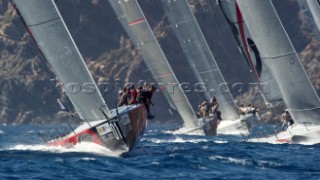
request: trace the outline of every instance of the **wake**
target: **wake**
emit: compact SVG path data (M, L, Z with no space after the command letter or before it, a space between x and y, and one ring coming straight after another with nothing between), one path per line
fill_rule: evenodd
M41 144L35 145L25 145L21 144L12 146L7 148L0 148L0 151L16 151L14 150L23 151L33 151L48 152L57 154L72 153L85 153L98 155L102 156L119 157L124 152L120 151L112 151L104 147L94 143L86 142L80 142L82 143L77 143L77 144L70 148L66 148L61 146L55 146L39 145Z

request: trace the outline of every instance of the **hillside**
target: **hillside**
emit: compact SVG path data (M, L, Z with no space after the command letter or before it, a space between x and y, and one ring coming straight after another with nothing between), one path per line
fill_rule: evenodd
M55 76L37 48L35 43L27 32L9 0L0 0L0 83L1 87L0 104L0 124L28 124L62 122L68 118L68 114L60 110L56 100L59 96L71 109L71 105L66 97L54 88L55 84L51 81ZM110 108L115 106L117 99L117 88L129 82L137 83L141 80L150 82L154 82L146 66L128 38L107 0L58 0L57 4L68 27L95 80L100 86L102 93ZM231 33L215 1L203 0L199 1L189 0L210 46L221 67L221 71L225 74L233 68L239 67L243 68L244 63L240 61L234 62L239 56L239 52L232 38ZM190 73L185 73L190 69L185 62L182 52L162 8L159 0L139 0L149 22L180 81L194 83L194 76ZM319 51L320 43L309 36L307 40L302 42L297 48L312 82L320 94L320 78L319 65L320 55ZM169 106L162 94L156 94L154 98L155 104L153 110L157 117L156 121L167 121L177 118L169 113ZM226 76L227 81L231 83L241 80L250 82L249 74L244 72L236 76ZM189 95L194 108L198 102L204 98L200 95L193 94ZM290 1L293 7L290 11L297 14L296 4ZM255 99L247 98L244 102L255 102ZM305 35L301 32L298 39L305 39ZM110 84L107 90L103 84ZM234 64L229 67L225 64ZM231 92L237 97L236 92Z

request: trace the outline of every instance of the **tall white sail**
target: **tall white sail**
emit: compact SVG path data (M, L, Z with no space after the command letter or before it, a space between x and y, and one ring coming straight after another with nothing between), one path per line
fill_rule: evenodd
M261 57L264 62L267 66L278 85L284 101L294 120L298 123L313 123L320 124L320 101L312 85L309 80L297 54L275 10L271 0L238 0L237 2L251 34L256 43L257 47L260 49Z
M173 29L186 56L187 60L191 67L199 82L206 84L206 89L204 89L205 94L206 98L210 100L214 96L216 97L219 103L219 109L222 113L223 119L233 120L239 118L239 114L230 91L227 86L225 90L220 87L223 84L227 84L220 70L202 33L197 21L192 12L187 1L188 0L180 0L176 1L168 0L162 0L162 3L171 23ZM209 90L215 90L214 94Z
M257 83L261 83L261 90L266 100L271 103L282 100L279 88L275 81L270 72L263 61L262 62L261 57L260 50L256 46L250 34L237 4L235 0L219 0L219 4L228 22L237 41L239 47L241 47L243 54L246 59L251 71L252 75Z
M81 118L87 121L103 120L111 116L109 110L85 64L85 63L70 34L53 0L13 0L16 6L23 18L39 48L53 69L60 82L64 84L63 88L68 96L77 112Z
M188 100L182 90L169 64L151 29L145 18L143 13L140 8L136 0L109 0L110 3L118 17L122 25L126 31L130 38L134 43L137 49L139 49L145 62L150 69L154 77L160 85L161 83L165 89L168 96L175 105L178 112L182 118L187 128L198 128L197 118L194 111L191 106Z

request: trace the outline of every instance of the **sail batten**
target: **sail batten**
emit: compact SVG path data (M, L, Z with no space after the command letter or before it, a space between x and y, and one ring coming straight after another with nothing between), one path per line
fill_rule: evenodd
M83 59L63 20L59 11L55 4L52 0L15 0L13 1L27 25L34 39L45 58L49 63L59 80L63 84L63 88L77 112L81 118L87 121L93 121L107 119L112 116L106 104Z
M33 26L37 26L40 25L53 21L58 21L61 19L58 17L56 18L50 19L46 21L37 23L38 24L26 24L31 27Z

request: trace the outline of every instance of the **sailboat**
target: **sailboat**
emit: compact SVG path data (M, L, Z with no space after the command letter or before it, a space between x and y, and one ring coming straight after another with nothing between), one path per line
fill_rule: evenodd
M21 15L23 21L35 42L37 43L39 49L50 65L60 82L64 84L63 88L74 107L76 112L83 121L81 125L66 134L57 134L58 137L53 139L45 139L46 144L52 146L60 146L69 147L81 142L89 142L101 145L112 151L126 152L132 149L143 135L147 122L145 105L139 104L121 107L110 111L107 106L82 57L66 26L54 1L52 0L14 0L13 2L18 14Z
M172 69L167 60L144 15L137 1L135 0L121 0L117 1L109 0L110 3L118 17L122 25L133 42L136 48L140 51L144 61L147 65L154 77L160 85L160 89L164 89L168 101L172 103L184 122L184 128L181 129L180 133L204 135L216 135L217 121L218 120L210 118L202 119L198 119L189 101L183 91Z
M247 63L251 73L255 81L255 82L259 84L259 88L263 99L268 107L275 106L282 103L282 99L279 88L267 67L263 61L262 61L260 52L255 43L247 27L246 23L243 18L237 3L236 4L236 0L219 0L219 5L224 15L227 20L235 38L237 43L240 48L245 59Z
M292 44L289 37L280 20L271 0L258 1L254 0L238 0L237 3L250 33L258 48L259 48L262 59L268 68L278 85L284 102L295 123L289 127L286 131L281 131L273 136L261 138L252 139L252 141L275 142L302 143L307 142L316 143L320 142L319 133L320 135L320 100L311 83Z
M172 28L176 35L182 48L187 60L191 67L199 82L204 84L207 86L203 90L208 101L214 96L219 103L219 109L222 114L223 120L219 122L217 133L220 134L249 134L252 127L253 118L251 113L250 115L240 117L237 107L235 105L233 97L228 87L224 89L220 88L221 84L227 84L207 43L187 0L172 1L170 0L161 0L166 13L171 23ZM213 89L216 90L213 94L209 91Z

